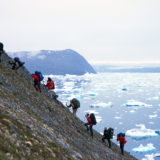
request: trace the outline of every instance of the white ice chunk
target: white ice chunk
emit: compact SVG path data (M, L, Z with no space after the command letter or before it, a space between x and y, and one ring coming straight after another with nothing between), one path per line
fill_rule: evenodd
M144 160L154 160L154 158L159 157L160 157L160 153L155 153L157 154L152 153L151 155L145 155L145 158L141 159Z
M117 116L113 117L116 119L121 119L121 117Z
M112 102L105 103L101 102L102 103L96 103L91 106L96 107L100 107L104 108L108 107L112 107L113 103L112 105Z
M159 115L155 114L153 115L149 115L149 118L152 119L157 117Z
M97 93L92 92L88 92L84 95L89 96L94 96L92 97L97 96Z
M102 121L102 117L98 116L96 116L96 119L97 123L101 122Z
M146 100L159 100L159 97L157 96L153 97L151 97Z
M152 151L156 149L152 143L150 143L145 146L142 145L144 144L140 144L139 147L131 149L135 152L139 152L143 153L144 152L148 152Z
M126 104L124 104L124 106L129 107L151 107L152 105L144 103L139 101L133 100L128 100Z
M137 124L136 126L140 128L134 128L130 130L129 129L126 133L126 135L131 137L140 139L143 138L157 136L159 135L154 131L156 130L147 129L144 124Z
M135 110L131 110L130 113L135 113Z

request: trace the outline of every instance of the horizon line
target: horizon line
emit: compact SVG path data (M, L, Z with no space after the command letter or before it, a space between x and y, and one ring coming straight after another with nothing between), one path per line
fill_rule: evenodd
M91 64L103 64L101 65L108 64L160 64L160 60L158 61L159 60L155 61L151 60L153 61L95 61L89 60L87 61Z

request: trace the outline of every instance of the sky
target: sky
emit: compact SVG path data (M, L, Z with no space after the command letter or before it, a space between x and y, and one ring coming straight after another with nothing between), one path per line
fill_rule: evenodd
M72 49L76 51L86 58L87 60L93 62L98 61L117 62L115 61L132 62L146 62L150 61L155 62L160 61L160 0L0 0L0 41L4 43L4 49L11 52L18 51L35 51L43 49L50 50L57 50Z

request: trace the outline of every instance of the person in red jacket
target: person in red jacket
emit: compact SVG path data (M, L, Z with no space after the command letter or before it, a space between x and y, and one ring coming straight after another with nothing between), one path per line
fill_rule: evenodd
M48 87L48 90L53 89L55 89L54 81L50 78L48 78L47 84L44 84L45 87Z
M120 133L117 137L117 142L118 140L120 144L121 154L124 155L124 146L127 141L126 140L124 135L120 135Z
M88 132L90 129L90 133L93 139L93 134L92 125L93 127L92 121L88 113L85 115L85 116L88 122L89 123L85 123L85 125L87 129ZM88 128L88 126L89 126L89 127Z
M39 77L35 74L32 74L32 76L34 79L34 86L37 91L39 90L41 92L43 90L41 90Z

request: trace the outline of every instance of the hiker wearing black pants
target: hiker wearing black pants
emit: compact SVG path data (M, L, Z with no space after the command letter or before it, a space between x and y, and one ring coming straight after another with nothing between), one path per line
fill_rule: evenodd
M126 142L127 142L125 138L125 134L121 133L120 132L117 136L117 142L118 140L120 144L121 154L124 155L124 146Z
M109 146L110 149L111 147L111 142L109 134L107 128L105 126L104 130L104 134L102 138L102 140L105 144L105 139L107 139Z
M2 60L1 58L4 51L3 50L3 43L0 42L0 64Z
M88 132L90 129L90 133L93 139L93 134L92 125L93 127L92 121L89 115L90 114L86 114L85 116L88 122L89 123L85 123L85 125L87 129ZM89 127L88 128L88 126L89 126Z

